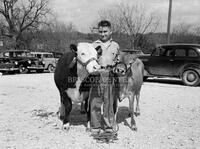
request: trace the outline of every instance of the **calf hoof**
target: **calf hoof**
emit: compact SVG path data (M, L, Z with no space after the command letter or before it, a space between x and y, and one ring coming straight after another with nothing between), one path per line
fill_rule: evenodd
M132 126L131 129L133 131L137 131L137 127L136 126Z
M87 127L86 130L86 132L90 132L91 130L91 129Z
M138 116L140 116L140 112L138 111L133 114L137 117Z
M116 132L120 129L119 128L118 124L115 124L113 127L113 131Z
M71 128L70 127L69 123L65 123L67 124L63 124L62 129L67 131Z

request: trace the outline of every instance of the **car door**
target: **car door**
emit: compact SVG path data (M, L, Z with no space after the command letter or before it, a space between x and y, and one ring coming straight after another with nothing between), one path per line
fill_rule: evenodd
M180 75L179 74L179 71L184 64L185 64L186 58L186 49L183 47L176 47L175 50L175 54L174 56L172 70L173 68L173 74L171 75L176 76Z
M49 66L51 66L55 67L56 66L56 62L54 57L52 53L47 53L49 54L44 54L44 60L47 65L47 70Z
M198 58L198 53L191 47L177 47L175 51L175 58L173 63L174 75L177 76L179 75L179 73L181 70L183 66L197 63L197 64L199 63Z
M172 75L173 72L172 71L173 55L173 49L167 48L159 48L155 50L159 51L151 55L151 57L150 57L147 65L149 73L152 75L164 76L168 76Z

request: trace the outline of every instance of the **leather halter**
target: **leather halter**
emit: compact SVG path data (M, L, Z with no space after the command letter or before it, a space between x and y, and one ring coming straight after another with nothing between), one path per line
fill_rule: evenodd
M132 65L135 63L135 60L133 61L127 65L123 62L120 62L116 63L115 68L116 66L117 70L116 68L116 73L118 73L120 75L125 76L125 75L129 76L130 74ZM118 69L117 66L118 65L120 64L124 65L125 69L125 71L123 75L120 70L119 71L119 67Z
M97 63L97 59L93 57L93 58L90 59L84 63L77 57L76 58L77 62L79 62L85 69L90 62L95 60Z

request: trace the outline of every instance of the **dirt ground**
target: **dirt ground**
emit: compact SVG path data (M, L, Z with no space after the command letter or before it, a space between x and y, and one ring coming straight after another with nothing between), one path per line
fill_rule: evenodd
M182 148L187 149L196 149L200 147L200 87L191 87L183 86L181 82L177 81L162 80L158 81L152 80L144 83L142 88L140 101L141 116L137 117L136 119L138 130L137 132L133 132L126 124L130 122L130 118L128 118L128 101L125 100L119 104L118 123L119 127L118 136L118 140L113 143L98 143L90 137L90 133L85 131L86 115L80 115L80 106L74 106L71 116L71 120L72 124L71 128L68 132L61 129L61 123L56 114L57 111L60 104L59 94L57 89L54 84L52 73L34 74L4 75L0 77L0 149L92 149L96 148L101 149L130 149L178 149Z

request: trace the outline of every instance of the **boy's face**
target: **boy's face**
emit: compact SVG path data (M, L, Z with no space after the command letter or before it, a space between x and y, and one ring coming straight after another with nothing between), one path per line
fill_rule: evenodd
M101 27L100 25L99 30L99 37L102 42L108 42L106 41L110 40L112 32L110 27Z

